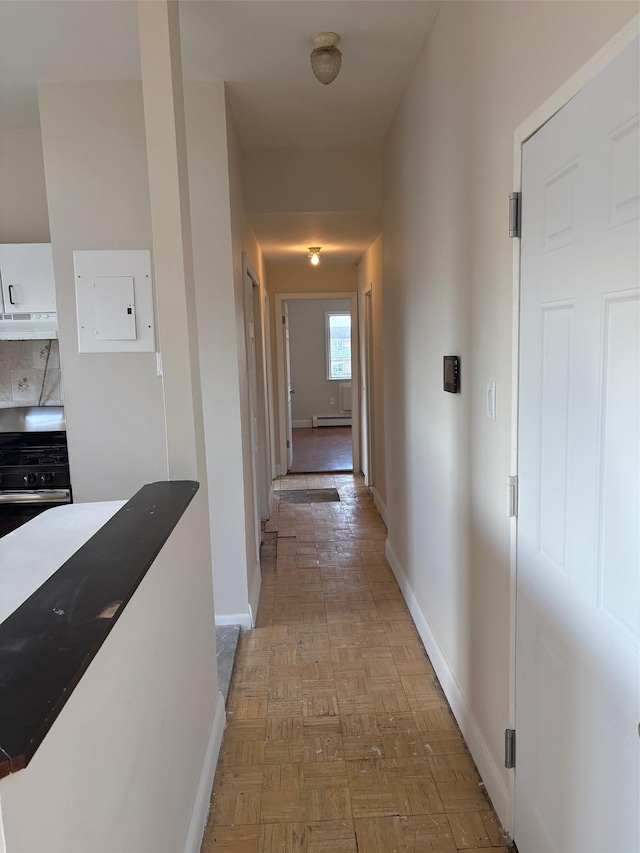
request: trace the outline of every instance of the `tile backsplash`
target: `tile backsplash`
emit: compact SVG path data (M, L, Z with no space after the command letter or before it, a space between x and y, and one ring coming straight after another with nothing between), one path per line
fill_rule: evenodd
M24 405L37 405L39 400L41 405L62 405L64 401L60 367L58 340L26 340L24 341L0 341L0 408L7 408ZM45 378L45 366L50 347L49 360Z

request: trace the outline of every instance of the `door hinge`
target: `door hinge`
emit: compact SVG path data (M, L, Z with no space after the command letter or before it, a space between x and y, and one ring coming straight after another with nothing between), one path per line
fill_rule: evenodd
M289 449L290 447L290 442L288 439L286 442L286 448Z
M286 323L286 319L285 315L282 315L282 324L285 324Z
M518 478L516 475L508 476L508 517L517 517L518 513Z
M513 192L509 194L509 238L519 238L521 235L520 225L521 203L521 192Z
M505 729L505 768L510 769L515 768L516 750L516 729Z

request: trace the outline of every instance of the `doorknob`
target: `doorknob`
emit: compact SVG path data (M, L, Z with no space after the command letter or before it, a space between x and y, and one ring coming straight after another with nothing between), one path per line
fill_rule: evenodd
M290 389L290 394L295 394L295 392L296 394L295 389Z

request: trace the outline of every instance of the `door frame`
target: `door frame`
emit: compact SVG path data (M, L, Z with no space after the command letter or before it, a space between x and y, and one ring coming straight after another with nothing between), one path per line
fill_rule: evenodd
M279 475L283 476L287 474L286 453L285 407L283 338L281 317L282 317L282 303L296 300L343 299L350 300L352 343L351 341L352 357L352 452L354 473L360 473L360 396L358 392L360 381L359 367L358 298L357 291L322 292L296 293L274 293L275 312L277 368L277 392L279 417L278 444L280 451L278 470Z
M636 15L527 118L514 131L513 191L520 192L522 185L522 156L524 143L532 136L583 88L611 63L616 60L637 37L640 23L640 15ZM520 399L519 383L521 254L521 240L516 238L513 242L512 339L512 360L511 439L510 469L513 476L518 476L519 403ZM509 728L515 728L516 712L516 690L517 550L518 520L515 516L510 519L510 577L509 686ZM508 808L505 828L512 836L515 824L515 773L510 773L508 784Z
M374 488L376 479L375 468L375 458L374 411L373 398L374 394L373 381L373 289L371 284L363 288L361 309L362 331L361 385L362 391L361 416L361 445L362 467L365 478L365 485L370 488Z

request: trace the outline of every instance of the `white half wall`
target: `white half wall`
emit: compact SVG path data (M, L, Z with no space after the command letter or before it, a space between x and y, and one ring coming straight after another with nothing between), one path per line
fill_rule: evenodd
M177 853L198 853L207 816L209 797L225 722L224 703L218 690L211 576L207 540L198 533L208 523L205 494L197 493L27 767L0 780L0 800L6 853L115 853Z

